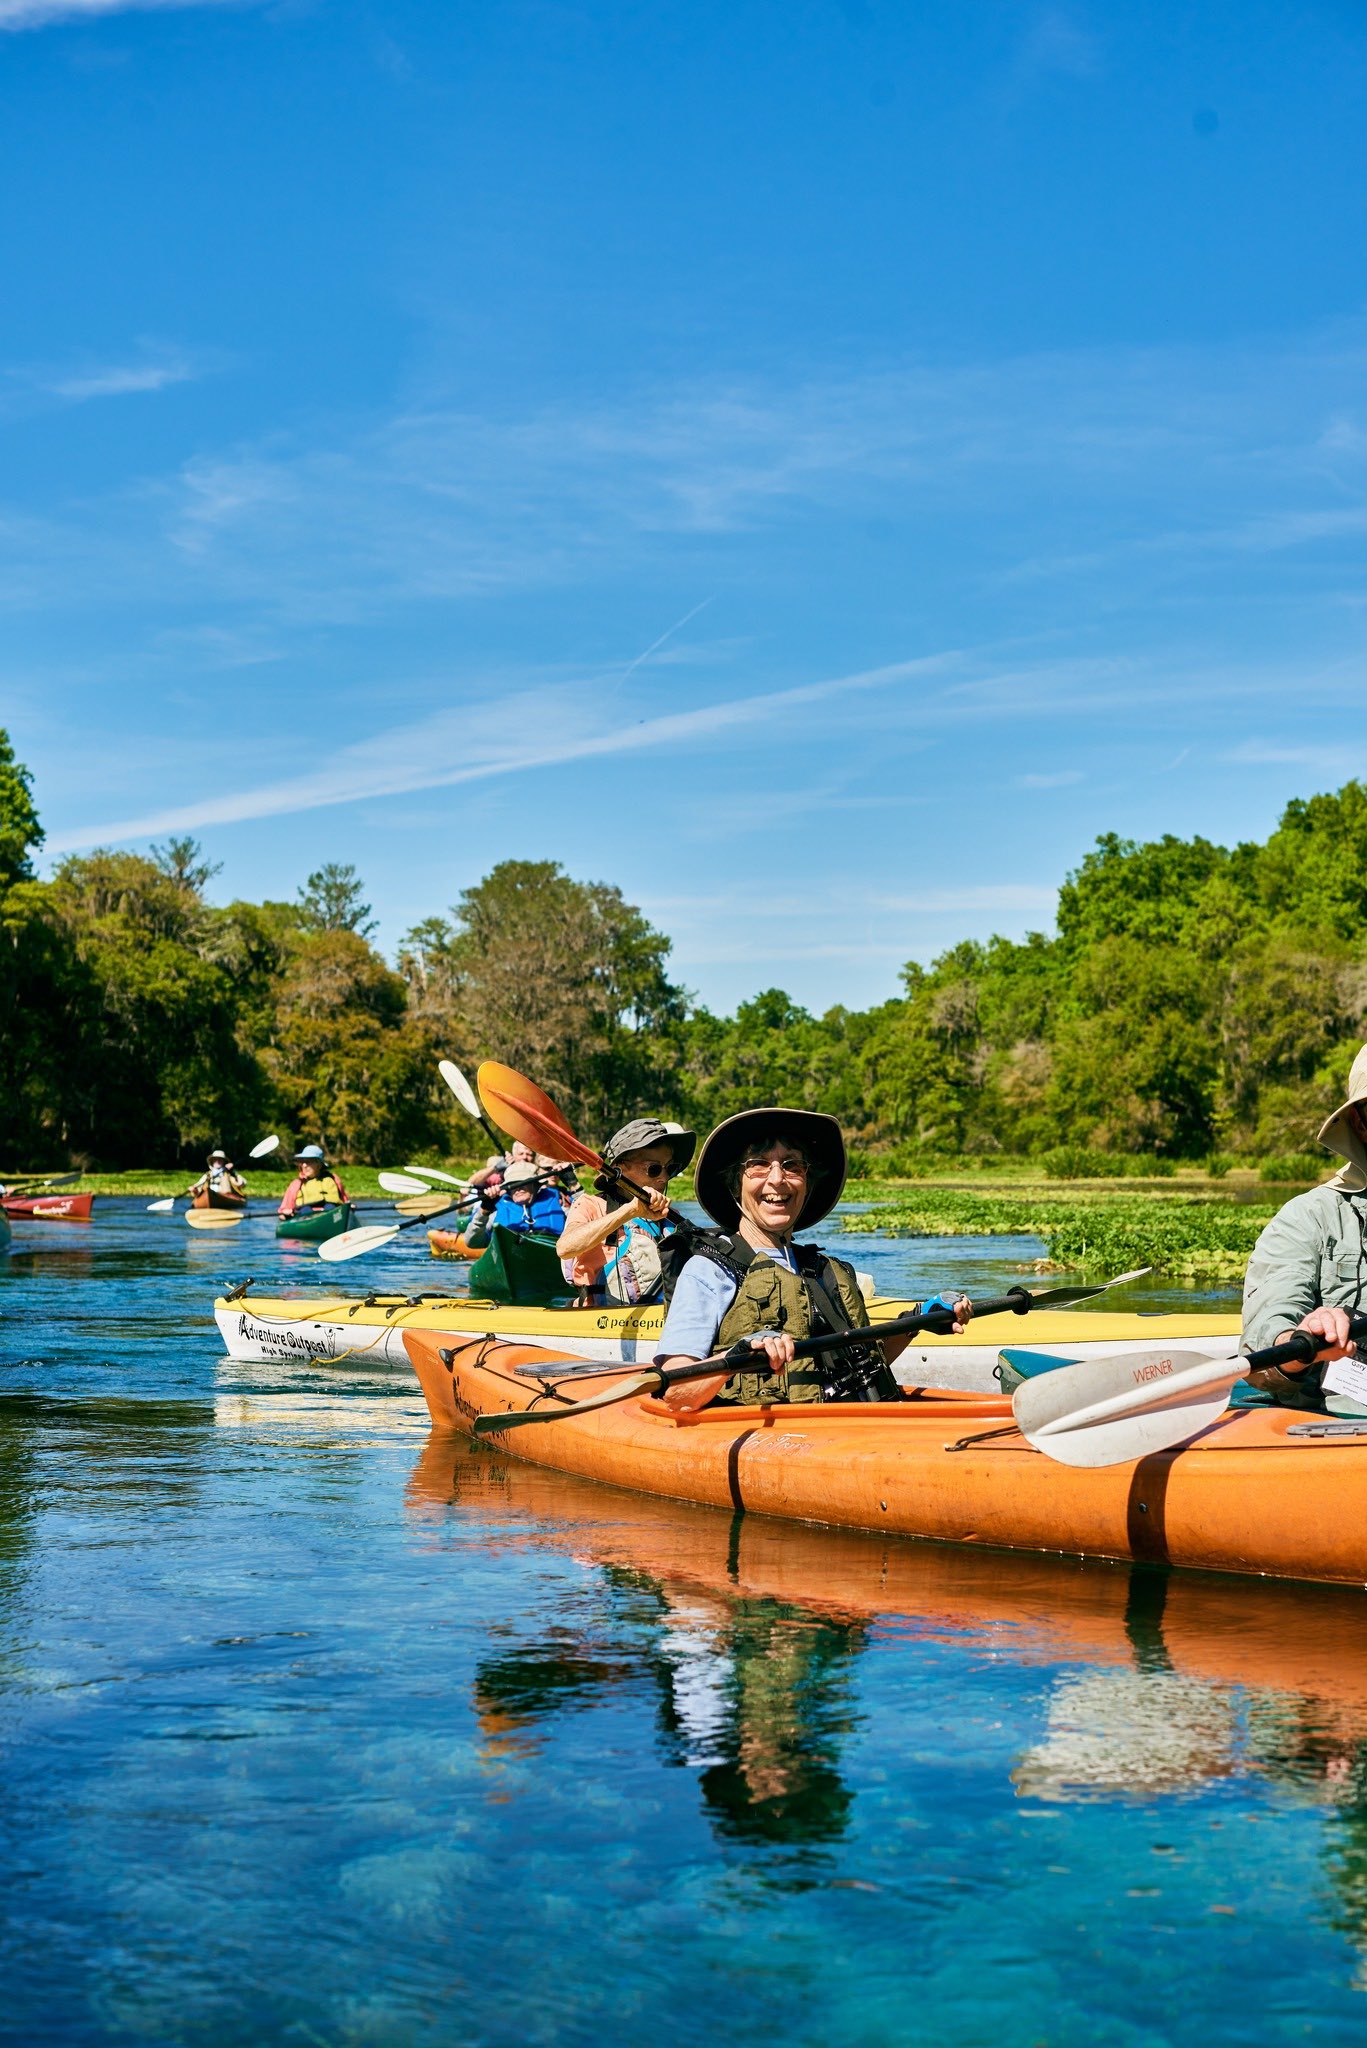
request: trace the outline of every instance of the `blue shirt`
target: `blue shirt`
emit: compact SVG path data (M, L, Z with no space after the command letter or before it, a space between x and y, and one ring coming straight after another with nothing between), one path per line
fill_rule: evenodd
M736 1296L740 1283L713 1260L702 1255L693 1255L682 1268L662 1331L656 1361L677 1355L701 1359L709 1357L715 1348L718 1329ZM791 1248L751 1247L796 1271L796 1260Z

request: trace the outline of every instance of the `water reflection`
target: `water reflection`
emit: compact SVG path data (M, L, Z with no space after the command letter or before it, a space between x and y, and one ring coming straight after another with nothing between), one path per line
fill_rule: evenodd
M1336 1588L1258 1582L1057 1558L964 1550L781 1523L633 1496L517 1462L459 1439L430 1437L408 1486L409 1511L420 1519L456 1513L497 1532L501 1546L569 1552L630 1598L619 1634L568 1629L495 1644L479 1664L474 1700L491 1758L534 1755L562 1718L622 1696L654 1697L656 1744L666 1761L697 1771L703 1810L719 1836L802 1847L839 1840L852 1812L846 1753L858 1726L856 1666L892 1638L969 1648L1040 1677L1020 1690L1020 1744L1010 1775L1018 1799L1052 1804L1182 1797L1235 1777L1259 1776L1338 1815L1331 1874L1357 1938L1367 1944L1367 1646L1363 1595ZM945 1702L946 1740L952 1742L953 1702Z

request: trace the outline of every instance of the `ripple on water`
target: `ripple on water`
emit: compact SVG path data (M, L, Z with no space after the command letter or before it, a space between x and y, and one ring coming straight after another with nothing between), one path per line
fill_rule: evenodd
M212 1244L130 1202L10 1260L0 1276L0 1743L4 1743L0 2037L27 2042L610 2044L779 2038L796 2044L1111 2044L1360 2041L1367 2013L1367 1669L1361 1600L1347 1593L911 1544L651 1503L432 1437L402 1374L224 1361L207 1309L222 1279L337 1288L339 1274L284 1253L257 1224ZM1002 1285L1035 1253L1030 1242L854 1239L840 1246L891 1291ZM419 1248L407 1243L342 1284L431 1285Z

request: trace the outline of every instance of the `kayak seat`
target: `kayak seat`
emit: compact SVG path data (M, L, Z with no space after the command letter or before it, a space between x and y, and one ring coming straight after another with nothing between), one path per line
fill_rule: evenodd
M1011 1347L1000 1350L994 1373L1006 1395L1012 1394L1023 1382L1050 1371L1079 1362L1076 1358Z

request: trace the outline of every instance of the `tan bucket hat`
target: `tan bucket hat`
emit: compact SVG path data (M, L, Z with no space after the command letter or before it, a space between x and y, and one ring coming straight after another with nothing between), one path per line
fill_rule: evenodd
M801 1145L809 1160L811 1169L807 1199L793 1229L810 1229L834 1208L842 1193L847 1173L847 1159L843 1134L836 1118L820 1113L775 1106L745 1111L723 1121L708 1135L698 1156L694 1177L695 1199L724 1230L735 1231L740 1223L740 1208L726 1181L726 1172L752 1143L773 1134Z
M1347 1100L1327 1119L1318 1132L1318 1140L1321 1145L1345 1158L1350 1164L1334 1176L1330 1184L1349 1192L1367 1191L1367 1142L1358 1132L1350 1113L1356 1106L1367 1110L1367 1044L1357 1054L1350 1071Z

